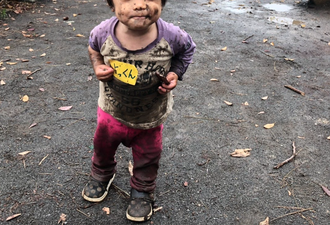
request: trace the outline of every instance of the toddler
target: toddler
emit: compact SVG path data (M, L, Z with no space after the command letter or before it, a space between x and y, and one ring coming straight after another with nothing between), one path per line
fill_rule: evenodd
M92 159L91 174L89 181L82 191L83 198L91 202L99 202L105 199L116 172L116 165L115 154L118 147L121 143L127 147L131 147L134 161L133 174L130 180L131 189L129 205L126 212L127 219L139 222L149 220L153 212L154 193L158 168L162 150L162 136L163 124L172 109L173 97L171 92L176 86L178 80L182 80L183 75L192 61L192 57L195 50L195 44L190 36L178 27L163 21L160 17L167 0L106 0L116 16L102 22L91 31L88 50L92 65L96 76L99 81L98 116L96 131L94 137L94 151Z

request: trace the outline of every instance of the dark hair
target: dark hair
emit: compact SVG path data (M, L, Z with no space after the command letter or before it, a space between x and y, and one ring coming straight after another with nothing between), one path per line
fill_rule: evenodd
M112 0L107 0L108 4L110 7L110 8L114 8L114 5ZM163 8L165 5L167 0L161 0Z

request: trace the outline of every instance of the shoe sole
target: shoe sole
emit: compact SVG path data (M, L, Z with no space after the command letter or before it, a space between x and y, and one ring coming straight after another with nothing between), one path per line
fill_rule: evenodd
M126 214L126 218L131 221L136 222L141 222L148 221L151 217L153 212L152 208L151 210L147 216L143 217L134 217L129 215L128 210L127 208Z
M91 198L85 195L84 192L84 188L82 191L82 197L86 200L90 202L98 203L99 202L103 201L107 195L110 187L115 177L115 173L108 183L106 190L103 195L98 198Z

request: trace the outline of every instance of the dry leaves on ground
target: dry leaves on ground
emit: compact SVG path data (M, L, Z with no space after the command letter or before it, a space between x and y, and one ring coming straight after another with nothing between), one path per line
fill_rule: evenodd
M103 207L102 209L108 216L110 213L110 208L108 207Z
M330 193L329 188L328 190L325 186L321 186L324 192L329 196L330 196Z
M264 125L265 130L266 129L270 129L274 127L275 125L275 123L270 123L272 124L268 124Z
M18 155L24 156L32 152L30 151L25 151L17 154L20 154Z
M235 149L235 151L229 154L233 157L242 158L244 158L250 156L251 153L249 152L253 149L249 148L245 148L247 149Z
M225 101L223 102L229 106L232 106L234 104L228 101Z
M62 213L60 216L59 221L58 219L58 224L61 224L59 223L64 224L65 223L67 215Z
M67 111L71 109L73 106L63 106L58 109L62 111Z
M264 221L260 222L259 225L269 225L269 217L267 217Z
M20 214L14 214L14 215L7 217L6 221L9 221L22 215Z
M132 161L129 161L128 168L130 175L131 176L133 176L133 165Z

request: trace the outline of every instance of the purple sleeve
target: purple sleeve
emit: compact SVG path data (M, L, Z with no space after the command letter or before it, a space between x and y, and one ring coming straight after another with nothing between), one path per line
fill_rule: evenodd
M102 46L108 37L109 35L113 35L114 31L114 26L116 22L116 18L115 17L111 17L113 18L106 20L102 22L93 29L90 34L89 39L89 46L94 50L98 52L100 52Z
M163 35L170 45L172 49L173 53L173 59L172 57L170 72L173 72L177 74L180 80L182 80L183 76L192 60L195 51L196 45L193 41L191 36L187 33L179 28L179 27L161 20L160 21L163 27Z

